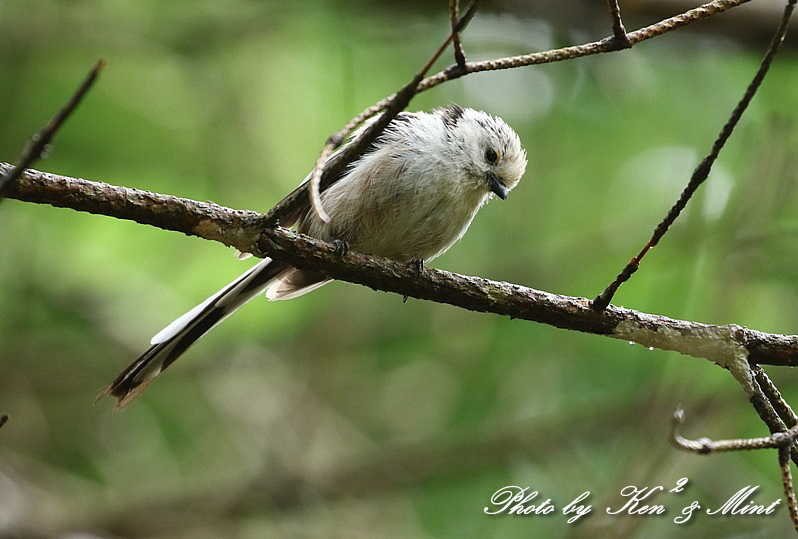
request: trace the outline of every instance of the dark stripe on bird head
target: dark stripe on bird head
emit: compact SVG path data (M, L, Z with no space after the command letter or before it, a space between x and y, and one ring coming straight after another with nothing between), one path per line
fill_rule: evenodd
M440 109L439 109L445 126L450 130L455 128L460 119L465 112L463 108L456 104L451 104L450 106Z

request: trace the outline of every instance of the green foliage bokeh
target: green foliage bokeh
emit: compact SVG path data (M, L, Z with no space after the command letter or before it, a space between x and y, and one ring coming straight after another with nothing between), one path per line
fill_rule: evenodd
M524 322L412 300L339 282L292 302L254 301L202 340L127 410L114 414L108 401L91 406L96 392L144 349L151 334L249 267L217 244L114 219L6 200L0 206L0 409L12 418L0 432L0 536L56 536L79 531L103 537L731 537L774 537L790 533L785 506L768 518L699 517L687 528L671 521L692 498L716 507L745 485L761 485L756 499L769 503L781 495L775 453L688 456L669 447L669 413L680 403L688 412L687 434L717 438L766 434L732 377L705 361ZM299 182L310 169L325 138L362 109L402 86L426 60L447 33L445 2L416 10L374 2L138 1L3 0L0 6L0 160L14 161L28 137L55 113L99 56L109 64L37 169L254 210L266 210ZM483 209L465 238L432 266L572 295L593 297L642 245L678 195L757 68L761 52L699 30L673 33L617 54L462 78L414 98L410 109L427 109L453 102L502 115L519 133L529 153L528 174L506 202L494 201ZM770 332L795 333L798 326L798 236L795 144L798 138L796 55L787 49L770 74L708 180L677 223L615 299L625 307L708 323L735 323ZM519 54L568 44L543 20L485 11L477 15L463 39L471 59ZM561 507L588 489L595 513L570 526L563 517L488 516L483 511L495 491L506 485L528 486ZM681 476L692 480L686 495L661 499L671 510L665 517L608 517L602 508L621 504L620 489L627 485L672 487ZM770 369L789 402L798 397L794 373Z

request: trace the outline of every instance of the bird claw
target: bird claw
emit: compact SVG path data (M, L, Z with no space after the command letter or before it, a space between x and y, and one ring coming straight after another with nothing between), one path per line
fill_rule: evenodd
M337 239L333 239L332 243L334 247L334 254L337 258L341 258L347 254L349 250L349 244L345 240Z
M425 267L425 263L423 259L419 258L413 257L407 263L410 269L417 274L421 274ZM403 295L403 303L406 303L408 299L408 295Z
M414 258L411 258L408 264L415 273L420 274L424 270L425 264L424 260L420 258Z

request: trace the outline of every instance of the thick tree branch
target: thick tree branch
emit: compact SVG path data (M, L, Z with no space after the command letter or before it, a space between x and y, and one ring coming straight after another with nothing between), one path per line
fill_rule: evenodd
M69 208L133 221L208 239L262 256L270 256L303 268L319 270L334 278L412 297L445 303L475 311L492 313L547 324L560 328L602 335L711 360L728 367L728 356L743 352L751 363L798 366L798 336L770 334L733 325L721 326L684 321L613 306L601 312L591 309L589 299L554 294L514 284L430 269L419 272L410 266L385 259L352 252L340 258L333 245L280 228L259 229L261 214L226 208L218 205L41 172L28 169L8 193L9 198ZM0 174L11 165L0 163Z
M128 220L215 241L241 249L252 246L259 235L259 230L255 228L255 221L262 215L255 212L235 210L207 202L202 202L135 189L27 169L6 194L9 198L61 207ZM13 167L7 163L0 163L0 175Z

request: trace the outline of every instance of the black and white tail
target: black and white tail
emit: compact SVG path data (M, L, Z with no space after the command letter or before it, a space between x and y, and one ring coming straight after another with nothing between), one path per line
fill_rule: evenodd
M249 300L264 292L267 298L273 300L290 299L306 293L328 282L322 275L297 269L280 262L266 258L220 290L164 328L151 339L151 347L116 377L110 385L101 392L100 397L110 395L117 400L117 408L123 407L140 394L157 376L177 359L196 341Z

